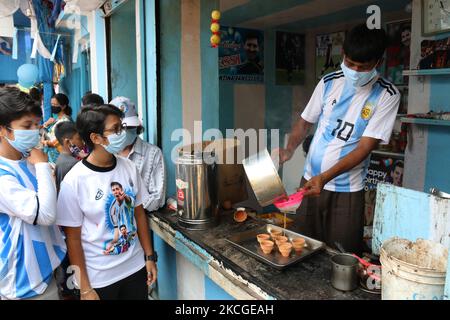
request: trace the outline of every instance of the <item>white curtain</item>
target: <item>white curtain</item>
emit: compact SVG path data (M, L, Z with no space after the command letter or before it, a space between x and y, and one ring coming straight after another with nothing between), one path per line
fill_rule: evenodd
M91 11L92 11L96 9L106 1L104 0L66 0L66 6L71 6L73 5L78 7L82 12Z
M6 17L11 15L15 13L19 8L20 4L20 0L0 0L0 18Z

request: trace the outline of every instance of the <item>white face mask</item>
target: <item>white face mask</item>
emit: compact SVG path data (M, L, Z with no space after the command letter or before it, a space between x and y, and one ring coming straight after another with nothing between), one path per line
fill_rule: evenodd
M347 81L348 81L355 87L361 87L365 85L378 75L376 68L375 67L372 71L366 72L360 72L353 70L349 68L345 65L345 62L342 62L341 67L342 70Z

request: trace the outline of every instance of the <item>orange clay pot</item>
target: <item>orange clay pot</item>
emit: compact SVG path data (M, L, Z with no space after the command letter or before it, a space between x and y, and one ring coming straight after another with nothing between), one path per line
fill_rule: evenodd
M257 237L258 242L261 243L261 241L266 240L270 240L270 235L268 234L258 234Z
M289 243L285 243L280 246L279 245L279 250L282 256L285 257L289 257L290 254L292 250L293 245Z
M293 247L297 254L300 254L302 251L306 243L304 238L296 238L291 240Z
M281 236L282 235L282 231L275 230L271 230L270 233L271 236L273 240L276 240L278 236Z
M288 238L284 236L278 236L275 241L277 246L279 246L283 244L288 242Z
M262 240L260 244L261 248L265 255L266 254L270 254L272 251L274 246L274 242L269 240Z

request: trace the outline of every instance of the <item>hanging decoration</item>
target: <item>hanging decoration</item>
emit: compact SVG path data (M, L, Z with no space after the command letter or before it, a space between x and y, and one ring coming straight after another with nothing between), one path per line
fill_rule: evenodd
M212 19L210 29L212 33L212 35L210 39L212 49L213 48L217 48L219 45L221 41L220 30L220 21L221 15L220 11L216 10L214 10L211 15Z
M0 0L0 18L6 17L12 15L19 9L20 5L20 0Z

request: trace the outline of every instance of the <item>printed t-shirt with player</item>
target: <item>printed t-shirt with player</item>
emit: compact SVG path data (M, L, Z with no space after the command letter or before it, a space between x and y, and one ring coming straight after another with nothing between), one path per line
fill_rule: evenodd
M133 274L145 267L144 252L138 238L136 221L134 215L135 208L141 205L146 195L146 189L135 165L129 160L122 157L116 157L114 166L107 168L97 167L89 163L86 159L76 164L63 180L58 200L58 209L57 224L66 227L81 227L81 240L86 262L87 271L92 287L97 288L104 288Z

